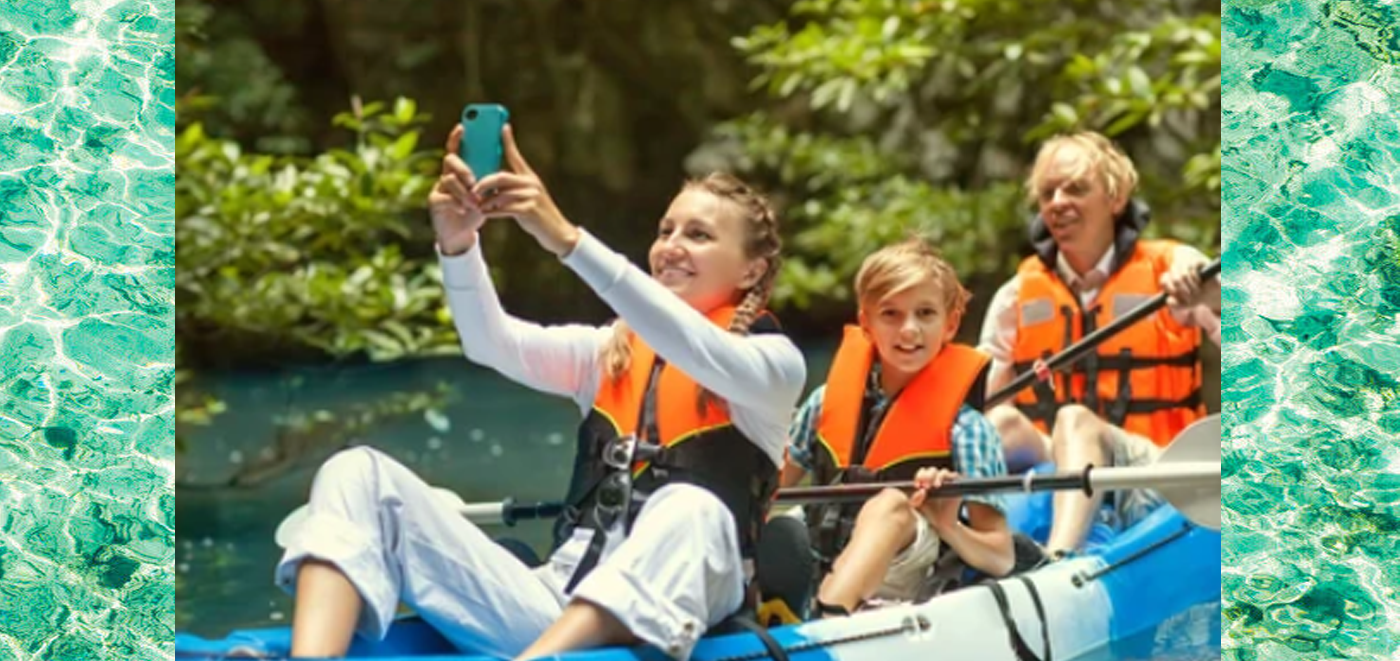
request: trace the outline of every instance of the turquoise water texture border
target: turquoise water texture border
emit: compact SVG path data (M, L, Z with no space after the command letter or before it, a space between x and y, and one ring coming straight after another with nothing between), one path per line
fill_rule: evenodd
M156 660L173 656L173 492L174 130L174 0L8 0L0 6L0 661Z
M1223 378L1223 657L1230 660L1399 658L1400 647L1400 409L1400 5L1369 0L1235 1L1223 5L1223 228L1225 296Z
M1397 509L1400 421L1400 338L1395 325L1400 309L1400 53L1400 8L1377 1L1225 2L1224 155L1226 323L1224 366L1225 465L1224 656L1231 659L1392 658L1400 647L1400 513ZM168 659L171 631L173 267L173 1L92 3L9 2L0 7L0 481L0 659Z

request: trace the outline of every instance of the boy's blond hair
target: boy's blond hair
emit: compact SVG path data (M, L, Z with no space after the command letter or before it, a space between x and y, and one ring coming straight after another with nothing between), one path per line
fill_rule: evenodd
M869 255L864 261L855 278L855 292L858 305L864 310L873 307L889 297L926 282L932 282L942 294L946 318L961 318L971 295L961 284L951 265L922 237L913 236L899 243L887 246Z
M1029 199L1033 204L1038 198L1045 168L1060 149L1066 146L1078 147L1082 156L1071 176L1077 180L1091 174L1097 176L1111 199L1125 199L1133 194L1138 182L1138 174L1132 162L1120 148L1100 133L1086 132L1058 135L1045 142L1040 149L1026 182L1026 191Z

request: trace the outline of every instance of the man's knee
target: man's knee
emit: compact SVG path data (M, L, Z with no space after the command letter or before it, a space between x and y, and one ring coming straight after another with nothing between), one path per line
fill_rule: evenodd
M1021 431L1032 426L1030 420L1018 409L1010 405L1002 405L993 407L985 413L986 419L992 424L999 434L1003 436Z
M1055 429L1074 429L1088 425L1094 425L1101 422L1096 413L1081 404L1070 404L1060 407L1056 414Z
M1060 408L1056 415L1052 444L1057 451L1072 447L1089 448L1099 448L1105 451L1111 451L1111 446L1108 433L1111 429L1110 425L1099 417L1093 410L1078 404L1071 404Z

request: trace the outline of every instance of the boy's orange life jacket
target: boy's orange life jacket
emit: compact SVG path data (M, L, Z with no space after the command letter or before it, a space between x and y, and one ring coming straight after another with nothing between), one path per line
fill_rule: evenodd
M824 452L815 452L816 483L828 483L849 468L860 467L875 474L876 479L907 479L925 465L955 469L951 451L951 434L960 408L971 396L979 402L989 356L966 345L953 344L945 345L937 356L896 396L881 421L868 421L870 405L864 399L876 349L858 326L847 326L827 379L816 437Z

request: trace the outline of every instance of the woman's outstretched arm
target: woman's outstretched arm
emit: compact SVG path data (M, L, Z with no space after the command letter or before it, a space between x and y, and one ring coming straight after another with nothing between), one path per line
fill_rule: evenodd
M584 232L575 247L563 260L659 355L723 399L752 406L792 408L799 399L805 380L805 365L800 352L787 337L777 334L738 336L709 322L707 318L622 256Z
M542 327L508 316L499 302L479 245L478 232L487 220L480 207L480 200L471 190L477 178L456 151L463 129L459 124L448 137L440 175L428 197L428 207L436 235L448 303L466 358L494 369L510 379L544 392L572 397L582 409L591 405L596 385L596 356L606 333L600 329L583 326Z
M616 252L568 221L558 209L545 187L518 150L509 125L502 132L504 153L511 170L494 174L474 183L472 196L495 189L496 195L481 206L486 217L513 217L519 226L572 269L659 355L724 400L754 408L790 411L797 402L805 379L805 363L793 342L779 335L737 336L710 323L705 316Z
M466 358L491 368L514 381L543 392L572 397L583 409L591 405L597 386L598 375L597 364L599 350L611 330L587 325L543 326L518 319L506 313L500 303L479 246L474 246L462 255L440 257L448 303Z

